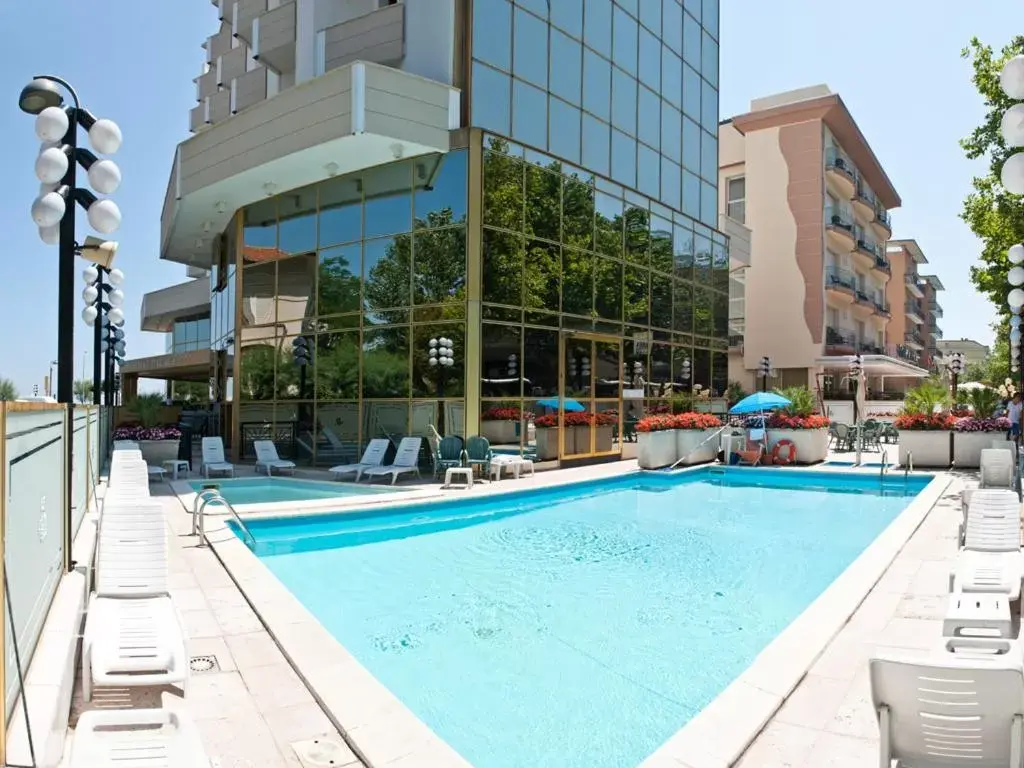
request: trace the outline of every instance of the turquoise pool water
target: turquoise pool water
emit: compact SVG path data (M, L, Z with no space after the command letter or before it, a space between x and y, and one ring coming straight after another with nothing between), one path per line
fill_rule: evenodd
M216 484L224 498L232 505L256 504L278 502L298 502L361 495L370 495L393 492L391 488L383 486L373 486L363 483L357 484L350 482L325 482L276 477L266 478L216 479L189 482L194 491L200 491L205 485Z
M258 555L303 604L384 684L437 733L478 768L629 768L640 763L741 673L756 655L839 575L932 478L923 475L888 480L823 472L730 469L679 474L649 473L505 496L395 508L383 513L252 521Z

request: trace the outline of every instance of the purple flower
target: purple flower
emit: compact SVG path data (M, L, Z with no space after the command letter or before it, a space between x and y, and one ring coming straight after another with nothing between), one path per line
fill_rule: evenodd
M971 433L1006 433L1010 428L1010 420L1004 417L992 418L977 418L968 416L960 418L955 421L953 429L958 432Z
M134 427L119 427L114 430L113 440L141 441L162 440L178 440L181 436L180 430L176 427L154 427L148 428L136 426Z

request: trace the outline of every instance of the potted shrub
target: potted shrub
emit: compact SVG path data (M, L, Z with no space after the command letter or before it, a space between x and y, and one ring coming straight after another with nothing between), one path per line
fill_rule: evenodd
M523 414L520 408L516 406L496 405L484 411L481 415L481 435L487 439L491 444L518 444L520 425Z
M949 466L950 452L949 434L956 421L948 412L951 402L944 384L937 379L930 379L906 393L903 410L894 423L899 435L898 460L901 465L907 466L911 458L914 466L933 467Z
M673 420L675 435L677 460L682 458L682 464L688 465L716 460L718 449L718 441L711 439L714 434L721 429L722 423L718 417L710 413L685 412L676 415Z
M789 400L791 404L784 409L774 412L766 419L767 435L767 446L769 454L781 440L789 440L794 444L796 451L795 463L808 464L822 461L827 457L829 440L828 429L830 419L815 412L817 403L813 392L805 385L777 390L777 394Z
M136 420L136 424L123 426L114 430L113 440L129 440L138 442L143 457L147 464L158 466L164 461L177 459L181 431L175 425L160 425L160 419L165 406L161 395L154 393L147 393L135 397L126 404L126 409Z
M676 446L675 425L675 417L670 414L659 414L645 417L637 423L638 443L638 461L640 468L651 469L668 466L674 463L678 457Z
M557 414L537 417L534 421L537 456L539 461L557 459L559 455L559 440L561 431L559 427ZM574 439L575 431L571 429L566 429L566 454L576 453Z
M983 449L990 448L993 440L1002 439L1010 428L1010 420L1004 417L994 418L980 418L969 416L955 419L953 426L954 436L954 465L959 468L976 468L980 466L980 456Z

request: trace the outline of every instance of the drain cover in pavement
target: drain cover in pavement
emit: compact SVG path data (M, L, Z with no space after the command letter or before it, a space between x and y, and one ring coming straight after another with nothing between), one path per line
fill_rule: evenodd
M349 765L353 759L351 751L345 746L331 739L322 738L307 741L295 742L291 745L297 756L303 768L327 768L331 766L338 766Z
M214 655L204 655L190 657L189 664L190 671L197 674L204 673L216 672L220 670L219 663Z

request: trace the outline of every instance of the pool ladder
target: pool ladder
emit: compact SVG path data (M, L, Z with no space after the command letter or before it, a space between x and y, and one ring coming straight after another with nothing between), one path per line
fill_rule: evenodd
M199 547L207 547L209 542L206 536L204 521L206 507L211 504L225 507L233 517L247 538L251 549L255 552L256 540L237 512L216 488L206 488L197 494L194 501L192 515L192 535L199 535Z
M673 463L668 469L669 471L674 469L707 443L719 437L725 430L730 429L728 425L722 427L709 436L704 439L696 446Z
M881 461L880 476L880 480L884 480L884 478L887 472L887 451L883 448L881 452Z

